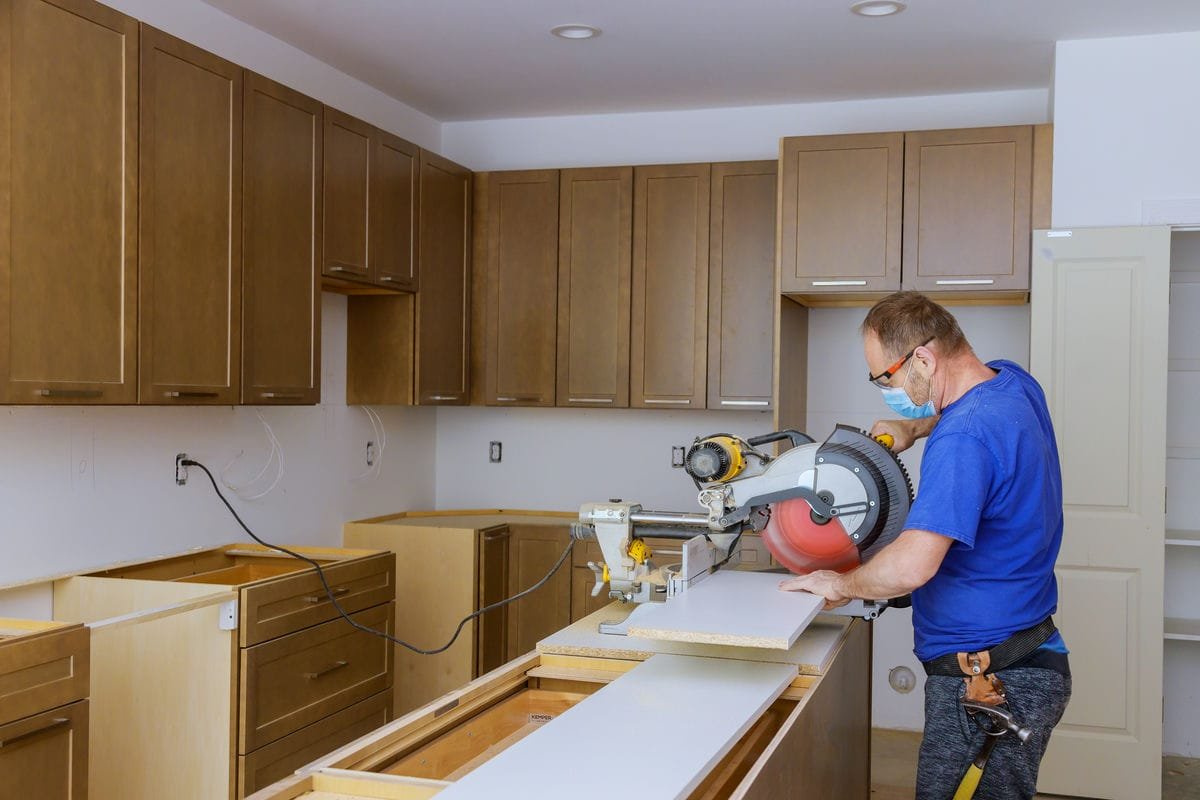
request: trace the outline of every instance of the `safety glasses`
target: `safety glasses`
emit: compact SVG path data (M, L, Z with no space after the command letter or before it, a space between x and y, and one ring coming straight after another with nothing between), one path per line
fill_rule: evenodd
M888 380L900 370L912 357L918 347L926 346L932 342L936 336L927 340L910 351L884 371L873 376L868 372L868 380L876 386L880 388L889 388Z

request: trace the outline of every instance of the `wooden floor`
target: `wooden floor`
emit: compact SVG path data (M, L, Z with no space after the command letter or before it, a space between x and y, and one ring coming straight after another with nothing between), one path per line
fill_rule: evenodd
M872 800L912 800L914 793L917 756L921 735L915 732L874 729L872 737ZM1163 757L1163 800L1200 800L1200 758ZM1038 794L1037 799L1050 800L1058 796Z

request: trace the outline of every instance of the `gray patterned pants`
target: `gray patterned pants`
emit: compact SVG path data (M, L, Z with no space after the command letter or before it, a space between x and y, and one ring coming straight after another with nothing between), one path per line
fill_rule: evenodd
M1002 670L997 673L1005 685L1008 700L1006 707L1021 725L1034 731L1024 745L1013 735L1005 735L996 743L976 793L975 800L1030 800L1035 794L1039 766L1054 727L1062 717L1071 694L1071 678L1055 671L1043 668L1024 667ZM961 677L929 676L925 684L925 726L918 764L916 800L950 800L967 768L983 745L986 735L975 720L967 715L960 702L966 688Z

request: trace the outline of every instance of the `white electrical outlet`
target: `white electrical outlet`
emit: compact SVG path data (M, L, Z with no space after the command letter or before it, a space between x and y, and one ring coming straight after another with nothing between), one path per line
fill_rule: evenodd
M672 446L671 466L675 468L680 468L684 467L686 449L684 446Z
M502 459L502 443L499 441L491 441L489 444L489 463L501 463Z
M369 467L373 467L377 457L377 449L374 441L367 441L366 446L366 465Z

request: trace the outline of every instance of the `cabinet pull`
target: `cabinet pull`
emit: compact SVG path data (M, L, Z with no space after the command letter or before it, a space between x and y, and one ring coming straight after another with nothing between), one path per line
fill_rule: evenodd
M815 280L810 282L812 286L824 286L828 287L837 286L867 286L867 280Z
M303 394L299 393L264 392L260 393L260 397L264 399L303 399Z
M334 663L322 669L315 672L305 673L305 676L310 680L315 680L342 668L348 666L349 662L344 660L334 662Z
M995 279L939 279L935 281L936 285L992 285Z
M10 739L0 741L0 748L9 747L33 737L47 732L63 726L70 722L70 718L55 718L49 724L37 729L17 736Z
M484 534L482 538L484 542L494 541L508 536L510 532L507 528L498 531Z
M326 268L329 272L336 273L348 273L361 275L366 271L362 269L351 268L335 265L331 265Z
M164 397L175 399L202 398L215 398L219 396L218 391L168 391L164 393Z
M611 398L573 398L568 398L568 403L588 403L607 404L611 404L615 401Z
M307 602L313 605L330 600L329 594L321 594L319 595L311 595L306 597ZM331 593L334 597L342 596L350 592L349 587L339 587L332 590Z
M497 396L496 399L499 402L540 402L543 398L539 395L517 395L515 396Z
M691 403L691 399L645 399L643 402L647 404L682 405L687 405Z
M379 282L396 283L405 282L406 279L389 276L385 275L378 278Z
M103 390L83 390L51 389L44 389L36 390L35 395L48 398L97 398L103 396Z
M769 405L769 401L763 400L721 400L720 404L724 406L765 406Z
M458 400L461 398L457 395L430 395L428 399L435 401L453 401Z

